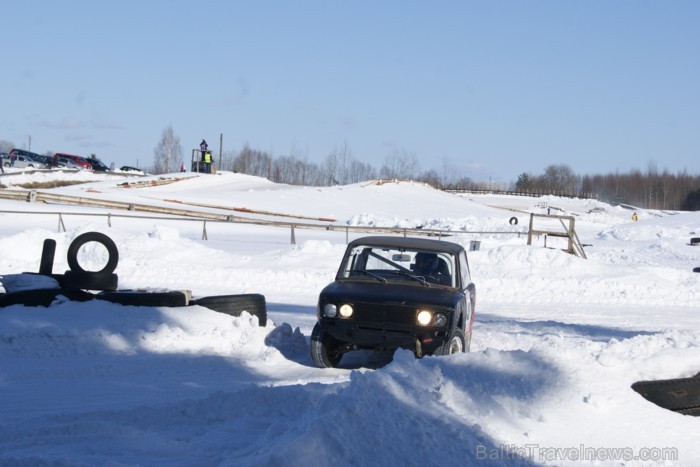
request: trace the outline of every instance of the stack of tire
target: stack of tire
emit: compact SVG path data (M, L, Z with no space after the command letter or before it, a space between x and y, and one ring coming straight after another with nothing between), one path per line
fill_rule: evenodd
M204 297L191 301L189 291L160 291L118 290L118 276L114 273L119 260L119 253L116 245L112 239L100 232L87 232L76 237L68 248L67 261L70 269L63 274L52 274L56 245L55 240L47 238L44 242L38 275L49 276L58 282L60 288L34 289L8 293L0 295L0 307L18 304L29 306L49 306L60 294L70 300L81 301L96 299L124 305L158 307L180 307L192 305L199 305L215 311L233 316L239 316L245 311L258 318L259 326L266 326L267 318L265 297L260 294L227 295ZM83 246L94 241L104 246L108 253L108 260L102 269L95 271L87 271L78 262L78 253Z

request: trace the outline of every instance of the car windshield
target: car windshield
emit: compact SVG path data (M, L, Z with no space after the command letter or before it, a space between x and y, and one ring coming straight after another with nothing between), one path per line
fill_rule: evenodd
M426 285L433 284L456 287L455 261L454 256L448 253L420 250L415 250L390 246L358 245L349 252L341 269L341 277L348 278L364 278L383 282L390 281L409 281Z

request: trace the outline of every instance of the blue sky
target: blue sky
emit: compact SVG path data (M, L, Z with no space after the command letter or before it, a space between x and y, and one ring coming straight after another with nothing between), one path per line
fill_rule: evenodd
M0 4L5 25L0 45L0 138L31 149L36 152L95 153L108 164L149 166L164 128L170 124L183 144L186 159L203 137L215 148L222 133L225 151L236 151L246 144L277 156L292 155L319 163L345 144L355 158L379 168L388 154L415 154L422 170L434 168L441 174L446 161L452 173L478 180L511 181L521 172L542 173L549 164L567 163L579 174L646 169L651 161L661 169L700 173L700 6L698 1L302 1L26 1Z

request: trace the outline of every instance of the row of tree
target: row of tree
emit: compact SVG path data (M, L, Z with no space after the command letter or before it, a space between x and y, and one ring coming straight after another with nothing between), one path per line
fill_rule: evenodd
M613 173L577 176L569 166L562 164L549 166L541 176L522 172L514 186L516 191L579 194L590 196L613 203L624 203L651 209L670 210L700 210L700 176L688 174L686 170L675 175L665 170L659 171L655 163L650 163L646 172L635 170L625 173Z
M220 157L214 153L215 163L219 169L263 177L277 183L310 186L323 186L351 184L380 178L422 181L441 189L480 190L491 190L495 188L491 182L474 181L464 175L460 177L447 158L442 158L440 172L434 169L422 170L415 154L397 150L389 152L379 169L356 159L345 143L329 153L321 164L309 161L307 154L294 154L276 157L265 151L254 149L247 145L238 151L227 151ZM625 173L578 175L566 164L558 164L547 166L542 174L521 173L516 181L497 189L529 193L556 194L591 197L614 203L624 203L651 209L680 210L700 210L700 175L692 175L686 172L671 174L667 170L659 171L655 164L650 163L646 171L635 170ZM160 141L154 150L154 165L146 171L157 174L178 172L184 164L184 152L180 139L175 133L171 125L163 130ZM7 152L15 147L12 143L0 139L0 151Z
M392 179L408 179L424 181L438 187L456 183L461 184L468 183L471 187L472 183L468 178L456 179L454 175L455 171L450 168L447 160L443 159L443 170L441 175L434 170L421 171L417 156L414 154L395 150L386 156L383 164L378 170L370 164L359 161L353 155L348 145L344 144L330 152L323 162L319 164L308 160L307 154L292 154L288 156L275 156L265 151L254 149L247 145L238 151L225 151L221 157L212 150L216 167L220 170L232 171L266 178L274 182L297 185L318 186L343 185L381 178ZM179 138L174 132L171 125L163 130L160 141L154 151L154 164L150 171L157 174L179 171L183 160L183 149Z
M307 155L274 156L268 152L254 149L246 145L239 151L224 152L217 165L220 169L262 177L277 183L310 186L323 186L351 184L379 178L423 181L442 189L481 190L492 189L491 183L476 182L467 177L458 177L446 158L442 160L441 174L434 169L422 171L416 155L396 150L388 154L379 170L356 159L346 143L329 153L321 164L309 161ZM650 163L645 173L637 170L622 174L618 172L606 174L578 175L566 164L549 165L542 174L521 173L516 181L506 188L520 192L592 197L614 203L624 203L651 209L676 210L700 210L700 176L686 173L671 174L666 170L660 172L654 163ZM170 125L163 132L160 143L155 150L153 173L165 173L178 171L182 163L183 151L179 140Z

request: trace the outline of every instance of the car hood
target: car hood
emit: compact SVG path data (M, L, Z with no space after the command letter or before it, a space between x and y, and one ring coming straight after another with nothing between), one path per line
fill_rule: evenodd
M404 305L416 304L438 306L451 306L460 293L454 289L449 289L434 285L426 287L416 283L379 282L346 280L332 282L322 290L321 294L323 298L357 303L364 302L380 302Z

